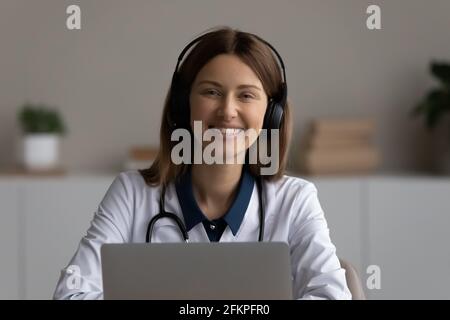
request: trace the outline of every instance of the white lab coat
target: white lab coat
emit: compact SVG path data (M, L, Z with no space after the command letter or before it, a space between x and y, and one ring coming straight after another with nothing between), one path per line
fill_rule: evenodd
M346 283L345 274L336 255L336 249L330 240L328 227L317 194L317 189L312 183L300 178L286 176L275 182L263 182L266 202L264 241L284 241L290 246L294 299L350 299L351 295ZM63 269L54 294L54 299L103 299L100 251L102 243L144 243L148 221L159 212L160 187L148 187L139 172L133 170L120 173L115 179L102 200L87 232L81 240L78 249L66 268ZM259 229L259 211L258 190L255 184L251 198L241 225L235 237L227 226L219 242L234 242L257 241ZM151 242L175 242L182 241L180 231L172 219L160 219L154 226ZM165 203L166 211L172 212L183 218L173 182L166 190ZM189 231L190 242L210 242L201 222ZM79 272L78 282L73 281L74 272Z

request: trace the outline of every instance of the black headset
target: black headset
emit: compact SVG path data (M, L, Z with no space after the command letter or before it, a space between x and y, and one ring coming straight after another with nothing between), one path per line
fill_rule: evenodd
M172 78L169 101L169 117L171 121L170 125L172 129L181 128L189 129L189 121L190 117L189 110L189 88L183 85L179 75L179 66L186 52L195 44L214 32L210 32L200 36L189 43L180 54ZM282 58L276 50L271 44L259 37L253 34L249 34L268 46L275 54L277 57L281 67L283 79L280 87L280 91L276 96L269 99L268 105L264 116L263 129L280 129L287 100L287 93L286 74L284 64Z
M188 94L188 89L182 86L178 72L179 65L187 50L210 33L207 33L191 41L183 50L179 56L177 64L172 78L170 102L170 117L172 130L179 128L190 128L186 120L190 118L189 113L189 105L186 105ZM264 118L263 129L280 129L286 104L287 94L286 75L283 60L279 54L272 45L254 34L250 34L260 41L264 43L276 54L281 66L283 77L281 88L281 93L274 98L269 99L268 104ZM154 225L160 218L168 218L175 221L180 231L185 242L188 242L189 238L186 228L182 221L176 214L165 211L165 186L162 186L159 202L159 213L152 218L148 224L146 235L146 242L150 244ZM264 234L265 222L265 203L263 193L262 177L257 177L256 181L258 190L260 212L259 215L260 221L258 241L262 243Z

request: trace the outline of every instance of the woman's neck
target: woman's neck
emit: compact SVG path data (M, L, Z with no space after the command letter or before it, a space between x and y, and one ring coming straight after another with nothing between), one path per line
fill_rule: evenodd
M238 190L240 180L243 168L243 164L221 165L209 165L201 164L197 165L193 164L191 173L192 177L193 193L200 208L205 215L211 220L220 218L224 215L231 205Z

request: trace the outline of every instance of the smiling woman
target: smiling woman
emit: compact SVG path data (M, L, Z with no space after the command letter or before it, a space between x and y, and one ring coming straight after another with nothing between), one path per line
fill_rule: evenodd
M201 40L197 42L178 69L179 60L174 74L176 78L168 92L162 117L160 136L160 151L151 168L142 171L143 176L149 185L167 184L185 173L190 167L186 164L175 164L170 155L177 142L170 139L173 131L179 128L187 129L194 137L193 126L194 121L202 121L203 131L211 128L255 130L257 132L264 128L269 129L269 121L273 110L267 110L268 102L285 100L287 94L284 79L277 60L272 53L273 47L255 35L238 31L225 27L203 35ZM272 166L258 155L254 163L249 163L248 168L252 174L268 181L282 178L287 163L288 151L292 130L290 105L288 101L283 101L283 115L279 120L278 127L273 129L279 130L277 141L271 141L271 135L267 136L266 150L269 156L274 144L277 149L277 170L271 174L261 175L262 168ZM256 139L246 141L246 145L238 147L234 155L247 151ZM212 170L215 166L207 166L205 170ZM187 52L186 47L180 56ZM186 163L195 163L193 159ZM195 154L192 148L191 157Z
M268 98L262 87L262 83L250 67L241 61L239 57L233 54L220 54L209 61L198 73L192 85L189 104L190 110L191 127L193 127L193 121L200 121L204 124L203 130L212 128L223 129L240 129L244 130L251 129L258 132L262 129L264 116L266 111ZM254 141L248 141L248 145L244 144L237 145L237 148L234 152L234 156L243 152L256 141L256 136ZM231 139L227 139L232 143Z
M287 88L284 64L279 54L268 42L252 34L225 27L210 31L190 42L180 54L165 103L161 122L159 154L151 167L145 170L123 172L114 181L101 203L87 234L68 266L79 266L81 280L78 288L68 288L66 284L70 277L70 267L61 277L55 293L55 298L103 298L100 249L104 243L180 242L234 242L241 251L245 242L283 242L289 259L271 259L287 267L288 295L298 299L349 299L351 295L346 284L345 272L340 265L317 194L317 189L311 182L284 174L291 129L290 106L287 100ZM182 131L192 140L199 141L198 150L205 152L211 147L211 139L197 139L209 134L226 146L227 152L218 155L228 159L231 145L231 158L242 157L245 162L205 163L194 163L197 152L188 152L196 143L191 144L182 156L188 160L179 163L172 158L178 140L172 138ZM267 163L263 152L258 152L252 160L251 146L266 147L268 156L274 156L278 165L273 172L264 172L271 164ZM209 278L194 277L199 283L192 287L182 286L187 294L211 283ZM146 296L157 297L165 287L145 286ZM218 267L207 262L212 259L208 253L204 266L227 281L226 275L217 271ZM235 262L236 272L242 275L259 273L248 264L245 271ZM174 263L187 274L198 268L188 263ZM242 132L255 133L240 142L239 137ZM180 65L185 53L192 47L184 62ZM130 265L143 262L123 260ZM258 248L268 248L267 244L259 243ZM182 244L183 253L189 248ZM259 289L252 287L253 295ZM171 277L169 272L164 279ZM255 295L246 298L255 299Z

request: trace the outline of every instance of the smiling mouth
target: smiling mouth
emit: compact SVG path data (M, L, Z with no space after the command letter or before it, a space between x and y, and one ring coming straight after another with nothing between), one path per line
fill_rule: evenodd
M234 137L244 132L244 129L242 128L220 128L212 126L209 126L209 129L214 129L220 131L223 136L226 137Z

